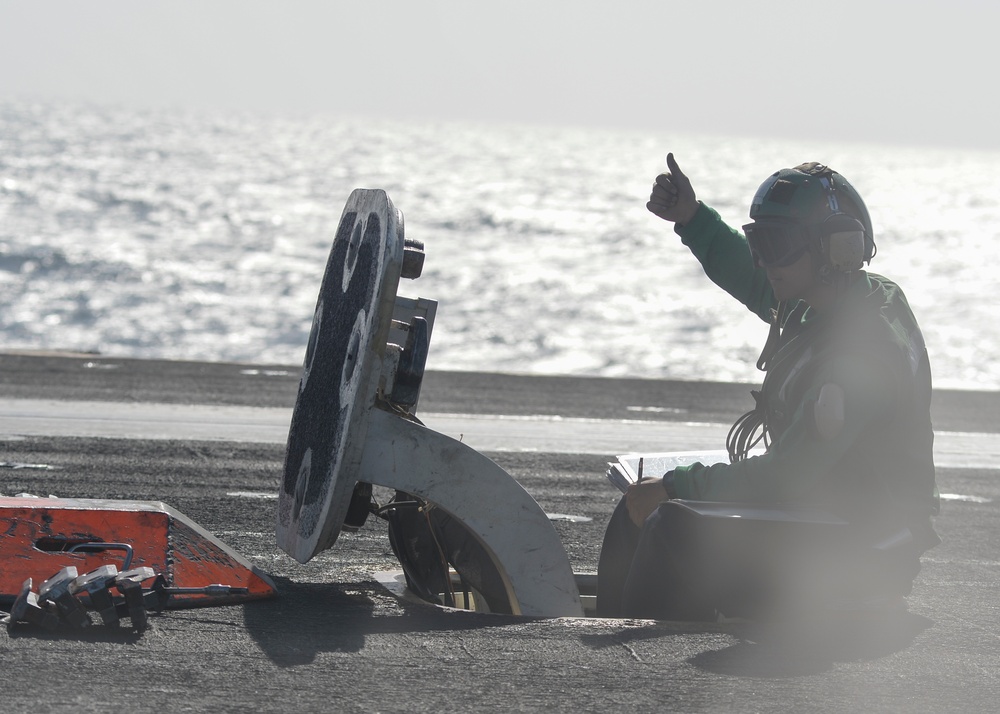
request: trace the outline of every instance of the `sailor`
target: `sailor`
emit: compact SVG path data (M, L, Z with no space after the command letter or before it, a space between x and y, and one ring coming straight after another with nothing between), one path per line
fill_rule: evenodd
M776 171L757 189L742 233L726 224L715 210L697 200L693 186L672 155L667 156L668 171L656 177L647 209L670 223L711 280L772 326L758 365L765 375L753 408L736 422L728 437L729 463L688 465L630 486L609 522L599 562L598 615L691 620L715 619L718 614L761 617L775 609L847 602L903 603L920 568L920 555L939 542L931 523L936 497L930 413L931 375L924 339L901 289L889 279L864 271L876 251L871 220L861 196L841 174L817 162ZM729 528L724 538L712 538L698 520L680 517L671 499L762 505L778 510L827 514L847 527L802 529L813 536L774 545L758 522Z

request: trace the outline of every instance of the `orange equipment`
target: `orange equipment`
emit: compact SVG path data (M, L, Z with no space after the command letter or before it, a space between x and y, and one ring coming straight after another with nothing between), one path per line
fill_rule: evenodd
M14 602L28 577L41 580L66 567L73 566L80 572L88 572L112 562L121 569L148 567L165 578L170 594L164 607L171 608L234 603L274 597L276 590L271 580L242 557L183 514L160 502L20 497L0 497L0 601Z

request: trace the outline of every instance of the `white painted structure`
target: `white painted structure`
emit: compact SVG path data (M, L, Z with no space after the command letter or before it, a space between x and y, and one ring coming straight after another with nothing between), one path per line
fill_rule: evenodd
M288 433L284 475L280 486L276 535L279 546L302 563L334 544L355 501L365 508L370 496L356 488L359 483L378 485L409 493L450 513L484 547L501 577L512 613L537 616L583 616L578 589L564 549L548 517L528 493L502 468L467 445L418 424L412 416L416 406L436 303L425 299L415 301L395 296L400 277L417 277L424 253L404 241L403 218L383 191L357 189L348 199L334 240L315 311L297 399Z

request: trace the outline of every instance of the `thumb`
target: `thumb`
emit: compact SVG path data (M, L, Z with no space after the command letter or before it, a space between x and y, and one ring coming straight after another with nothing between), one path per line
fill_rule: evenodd
M678 180L687 180L686 176L680 168L673 155L672 152L667 155L666 159L668 168L673 177Z

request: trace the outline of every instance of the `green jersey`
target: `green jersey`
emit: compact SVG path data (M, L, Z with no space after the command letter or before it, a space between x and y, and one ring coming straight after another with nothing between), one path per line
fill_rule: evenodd
M832 308L818 313L803 302L788 306L777 345L768 362L761 391L755 393L757 415L766 428L770 440L766 452L727 464L694 464L676 469L673 484L679 498L698 500L806 504L826 509L872 533L906 525L930 545L936 538L929 522L934 506L933 434L930 416L931 380L928 358L921 333L900 287L884 277L859 271ZM692 221L674 229L700 262L709 278L763 319L770 322L778 305L764 270L755 266L742 234L724 223L714 210L702 204ZM843 419L834 430L817 423L817 401L827 385L834 385L842 396Z

